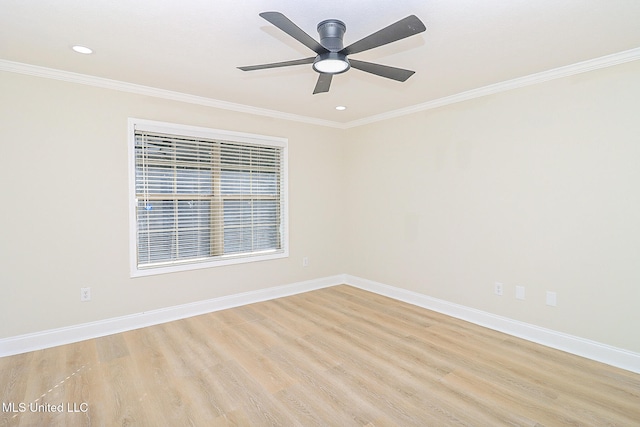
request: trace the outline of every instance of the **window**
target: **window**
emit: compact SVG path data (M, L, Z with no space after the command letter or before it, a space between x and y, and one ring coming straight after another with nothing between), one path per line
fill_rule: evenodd
M288 256L287 245L287 206L286 175L287 145L284 139L162 123L130 118L131 241L132 276L145 275L284 257Z

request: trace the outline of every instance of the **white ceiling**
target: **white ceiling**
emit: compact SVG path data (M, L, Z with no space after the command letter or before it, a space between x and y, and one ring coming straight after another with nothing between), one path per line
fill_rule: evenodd
M489 85L640 47L640 0L634 0L284 0L91 0L0 0L0 60L16 62L84 74L318 119L346 123L435 100ZM317 40L316 24L324 19L336 18L346 22L345 46L410 14L416 14L427 26L426 32L352 57L413 70L417 73L403 84L354 70L335 76L329 93L312 95L317 76L310 65L246 72L238 70L237 66L276 62L314 56L313 52L257 15L270 10L281 12ZM88 56L75 53L69 48L77 44L91 47L95 53ZM344 104L349 108L341 113L333 108Z

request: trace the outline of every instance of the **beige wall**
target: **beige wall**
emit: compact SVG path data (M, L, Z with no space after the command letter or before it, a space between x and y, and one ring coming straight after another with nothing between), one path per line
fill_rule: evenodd
M338 274L346 273L640 353L640 341L636 329L640 319L640 67L639 61L343 131L9 73L0 74L1 213L0 250L0 338L77 324ZM133 117L289 138L290 258L134 279L129 278L128 235L127 117ZM79 303L79 287L92 287L92 302ZM546 290L557 291L558 307L545 306ZM514 285L526 286L526 300L514 299ZM504 282L505 296L493 296L493 282ZM302 268L301 257L310 256L311 266Z
M640 61L532 86L349 130L346 157L350 170L348 186L349 273L397 287L640 353L640 182ZM557 291L558 305L552 308L545 304L545 291ZM501 298L492 294L495 281L504 282L505 294ZM526 300L515 300L515 284L526 287Z
M2 228L0 232L0 280L2 291L0 302L0 338L93 321L343 273L346 267L339 240L343 234L344 221L341 214L344 165L338 130L221 110L57 81L2 72L0 76L0 107L2 158L0 195ZM290 240L290 257L285 259L132 279L129 274L127 117L141 118L289 138ZM82 286L91 286L92 301L84 304L78 300ZM310 267L302 268L302 256L310 257Z

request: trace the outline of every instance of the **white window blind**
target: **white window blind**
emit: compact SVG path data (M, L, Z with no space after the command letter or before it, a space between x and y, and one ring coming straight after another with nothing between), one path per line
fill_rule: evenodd
M141 270L240 259L285 254L285 239L284 148L281 144L262 144L180 134L145 130L144 126L134 127L136 269Z

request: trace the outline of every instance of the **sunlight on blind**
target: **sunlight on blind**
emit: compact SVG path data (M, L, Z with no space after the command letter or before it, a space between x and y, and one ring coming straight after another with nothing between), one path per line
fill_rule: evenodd
M282 147L213 140L139 131L135 131L135 179L137 234L137 261L139 269L178 263L205 261L222 257L245 256L282 250L282 213L283 209L282 184Z

